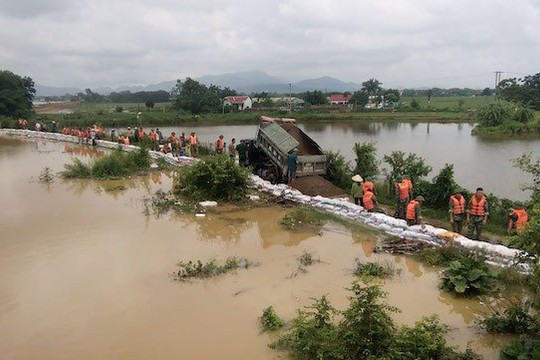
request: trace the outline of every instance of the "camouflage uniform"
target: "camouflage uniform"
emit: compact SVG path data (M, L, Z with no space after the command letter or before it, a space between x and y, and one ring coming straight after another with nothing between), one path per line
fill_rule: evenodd
M488 205L487 198L484 205L484 207L485 215L481 216L475 215L470 215L469 219L468 232L467 236L472 239L476 240L480 240L481 235L483 228L483 224L485 217L487 220L487 218L489 214L488 209Z

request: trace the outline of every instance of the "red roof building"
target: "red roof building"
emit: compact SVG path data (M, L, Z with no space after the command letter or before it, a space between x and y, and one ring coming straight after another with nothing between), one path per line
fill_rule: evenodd
M333 94L329 96L329 100L331 105L347 105L352 96L350 95L337 94Z
M252 107L252 101L250 97L246 96L228 96L224 98L223 103L226 106L231 106L235 107L239 110L244 110Z

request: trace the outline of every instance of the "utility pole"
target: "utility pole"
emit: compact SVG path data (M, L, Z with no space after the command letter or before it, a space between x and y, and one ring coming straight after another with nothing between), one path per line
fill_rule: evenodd
M495 87L494 89L495 95L498 95L498 88L499 84L501 81L501 74L504 72L500 71L494 71L495 77Z
M289 112L292 113L292 83L289 83L290 92L289 101Z

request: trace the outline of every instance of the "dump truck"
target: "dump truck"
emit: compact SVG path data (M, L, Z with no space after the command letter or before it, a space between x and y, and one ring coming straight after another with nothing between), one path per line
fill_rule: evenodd
M249 157L250 164L254 166L257 174L262 177L273 182L283 182L287 180L288 166L288 156L291 151L297 149L297 168L296 177L315 176L321 176L326 174L326 156L318 144L306 134L296 125L296 121L292 119L271 118L262 116L256 139L251 141L251 147Z

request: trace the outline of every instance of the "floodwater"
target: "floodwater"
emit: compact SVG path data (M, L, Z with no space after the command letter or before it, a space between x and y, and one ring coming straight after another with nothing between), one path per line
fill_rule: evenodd
M319 232L291 232L282 230L277 222L287 209L271 207L238 210L226 207L212 211L204 218L195 218L192 214L155 216L146 212L142 200L158 189L170 189L172 182L171 174L163 173L122 181L56 180L48 186L34 180L46 165L57 173L74 154L85 159L98 155L91 149L61 144L0 139L0 345L1 359L150 359L171 358L194 359L277 359L285 356L267 348L274 336L260 332L258 317L266 306L273 305L286 320L293 317L296 309L310 304L310 298L327 294L339 309L347 305L345 288L353 281L352 270L355 258L372 261L391 261L401 274L383 284L389 293L388 301L403 311L395 316L398 322L412 324L423 315L437 314L451 328L448 337L451 344L464 348L468 342L488 358L495 358L504 338L486 335L474 325L475 316L485 310L478 300L457 299L437 289L438 272L417 263L410 258L373 254L373 248L378 234L369 230L354 233L338 225L329 224ZM215 258L222 259L228 256L244 256L261 264L257 267L207 280L181 283L172 281L168 274L176 269L175 264L180 261ZM308 273L290 277L298 267L296 257L305 250L315 252L322 262L308 268Z
M446 163L454 164L455 179L460 184L470 190L482 185L485 190L499 196L517 200L527 200L530 194L520 190L520 185L532 179L514 167L510 160L526 152L540 153L540 137L517 137L509 138L472 136L471 131L475 125L464 123L453 123L447 124L435 123L363 122L349 123L308 123L299 125L307 133L325 150L338 151L354 164L353 145L358 142L373 141L377 143L379 160L385 155L397 150L415 153L425 158L433 168L431 175L434 176ZM191 126L180 129L185 132L196 131L202 142L212 142L222 133L227 143L234 137L238 140L244 138L255 138L257 129L256 125ZM179 132L178 128L162 128L164 135L174 131ZM381 168L386 166L382 163Z

